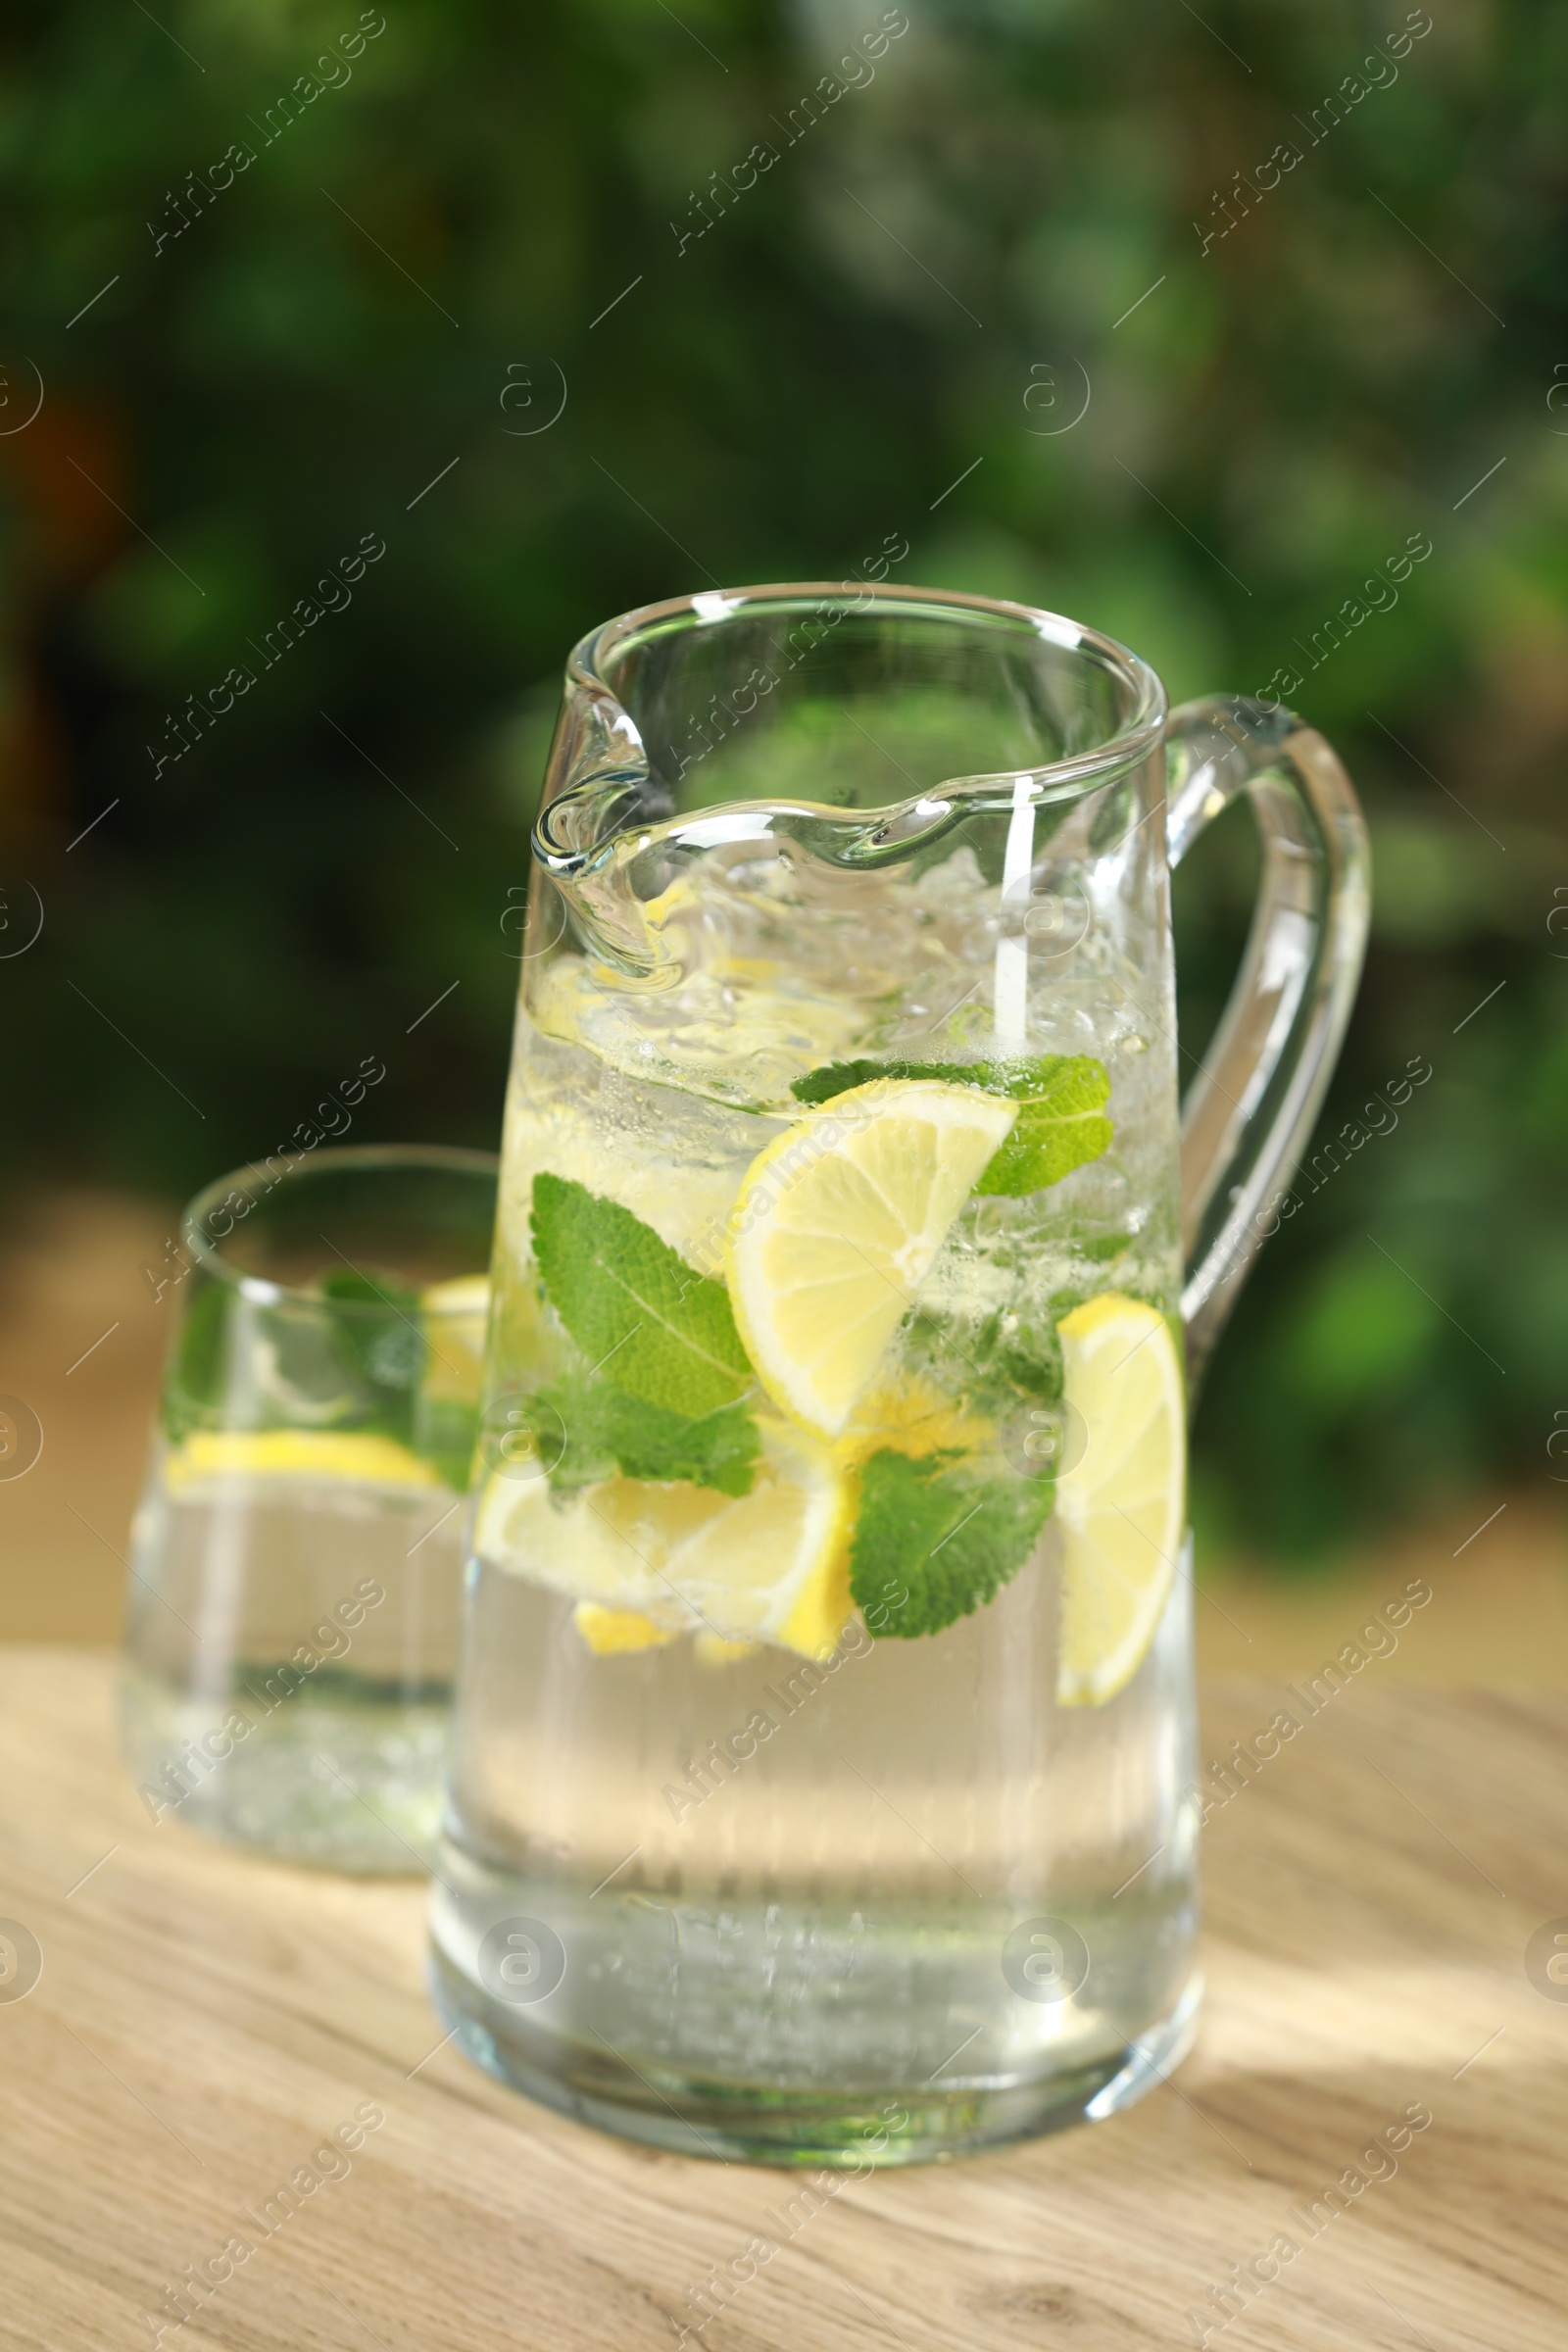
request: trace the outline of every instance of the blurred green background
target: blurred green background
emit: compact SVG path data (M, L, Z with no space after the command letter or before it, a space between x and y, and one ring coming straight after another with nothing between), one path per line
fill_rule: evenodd
M1376 860L1375 943L1321 1142L1417 1055L1434 1071L1391 1131L1352 1152L1267 1247L1216 1363L1197 1433L1197 1505L1212 1541L1299 1564L1487 1486L1549 1493L1548 1441L1568 1400L1568 829L1559 783L1568 719L1568 336L1562 315L1568 15L1544 5L1186 7L1185 0L964 0L740 6L737 0L538 0L526 11L476 0L16 0L1 35L0 807L7 941L43 934L0 963L6 1080L0 1180L91 1180L168 1196L275 1146L367 1054L388 1065L353 1134L494 1143L509 1040L527 822L564 652L590 624L635 603L716 583L843 574L896 535L911 548L895 576L1049 604L1133 642L1181 697L1302 673L1289 699L1342 749L1366 798ZM1180 877L1184 1045L1200 1052L1244 936L1252 871L1244 817L1227 819ZM1433 553L1314 669L1300 649L1415 532ZM175 759L173 721L240 662L258 681ZM386 552L343 589L316 587L366 537ZM265 667L268 634L306 598L318 614Z

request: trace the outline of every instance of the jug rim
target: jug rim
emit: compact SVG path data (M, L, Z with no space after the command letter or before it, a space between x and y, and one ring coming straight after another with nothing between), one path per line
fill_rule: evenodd
M545 799L532 828L535 856L559 883L595 865L620 827L624 788L650 769L642 734L621 701L613 671L629 653L679 628L711 626L760 610L821 613L837 622L877 609L1023 633L1109 672L1120 690L1125 714L1103 741L1060 758L1029 765L944 778L904 799L861 813L892 817L942 793L1013 786L1025 776L1052 799L1074 797L1158 749L1169 710L1165 687L1152 666L1108 633L1044 609L965 591L854 579L784 581L693 592L630 609L586 632L565 661L564 722L574 702L588 724L560 788ZM725 807L760 807L743 799Z
M566 662L567 678L587 688L614 689L605 665L612 657L624 656L639 638L664 633L662 625L692 616L699 627L721 623L754 607L811 608L844 604L839 619L876 605L928 613L947 608L955 616L1023 624L1030 633L1067 653L1086 652L1117 675L1129 692L1130 713L1102 745L1027 771L1054 774L1101 762L1109 753L1125 754L1152 730L1162 731L1168 706L1164 684L1149 662L1119 640L1066 614L974 592L854 579L763 583L694 592L633 608L591 629L576 643Z

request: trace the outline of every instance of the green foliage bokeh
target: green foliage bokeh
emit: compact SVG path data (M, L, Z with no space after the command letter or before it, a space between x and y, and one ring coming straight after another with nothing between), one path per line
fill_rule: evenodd
M1 34L0 790L10 924L38 891L47 919L35 948L0 963L7 1081L2 1166L180 1191L272 1147L367 1053L389 1066L355 1134L494 1141L511 1017L528 812L564 653L598 618L695 586L841 573L900 533L906 579L1025 598L1112 630L1155 662L1175 698L1302 673L1291 700L1343 750L1364 793L1378 863L1374 949L1323 1137L1420 1055L1431 1083L1314 1192L1266 1250L1217 1359L1198 1435L1198 1497L1224 1538L1300 1556L1486 1482L1549 1478L1568 1298L1568 882L1558 777L1568 723L1568 346L1560 312L1568 17L1546 5L1179 7L1174 0L910 0L909 6L632 0L394 0L361 15L348 0L20 0ZM1200 1052L1235 964L1252 883L1244 824L1227 819L1180 878L1183 1041ZM1316 668L1301 647L1414 532L1433 556ZM253 649L368 533L387 550L271 668ZM258 683L175 760L168 721L239 662ZM906 13L860 82L789 136L824 73ZM778 160L738 187L760 142Z

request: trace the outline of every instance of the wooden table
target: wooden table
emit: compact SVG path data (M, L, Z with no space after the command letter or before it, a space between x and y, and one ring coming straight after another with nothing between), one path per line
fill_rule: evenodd
M1119 2119L974 2161L847 2181L687 2348L964 2352L1210 2344L1500 2352L1568 2342L1562 2182L1568 2136L1568 1983L1557 1987L1531 1936L1568 1910L1568 1695L1436 1692L1374 1682L1374 1664L1211 1819L1207 1835L1208 2004L1197 2050L1170 2084ZM111 1665L87 1652L0 1651L0 1910L37 1939L43 1973L26 1998L0 2000L1 2344L87 2352L160 2341L257 2352L430 2352L493 2346L626 2352L671 2346L711 2268L738 2256L800 2179L642 2151L572 2126L506 2092L438 2040L422 1988L422 1892L412 1885L355 1885L232 1856L148 1819L113 1752ZM1243 1683L1209 1691L1205 1756L1269 1722L1278 1693ZM249 2254L258 2207L300 2167L323 2177ZM201 2264L220 2276L179 2328L165 2292ZM1432 2117L1396 2155L1362 2154L1412 2107ZM310 2163L341 2125L354 2150ZM1299 2216L1342 2177L1311 2233ZM1232 2266L1258 2265L1244 2296Z

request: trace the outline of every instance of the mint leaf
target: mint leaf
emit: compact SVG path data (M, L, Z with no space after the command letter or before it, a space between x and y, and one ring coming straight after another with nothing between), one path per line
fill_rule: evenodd
M565 1433L565 1446L550 1477L557 1490L570 1491L615 1474L655 1482L686 1481L737 1497L752 1491L760 1442L755 1420L744 1406L736 1403L696 1419L631 1396L603 1380L577 1375L539 1392L538 1402L559 1416Z
M179 1444L193 1429L230 1424L261 1428L328 1429L385 1436L428 1459L445 1483L461 1494L466 1487L479 1423L476 1403L430 1396L423 1386L428 1350L418 1294L388 1273L366 1274L344 1267L320 1277L312 1299L262 1305L218 1283L207 1283L194 1295L163 1394L163 1427L171 1443Z
M1008 1401L1014 1408L1020 1398L1053 1403L1061 1396L1064 1385L1062 1348L1055 1323L1047 1316L1038 1322L1025 1322L1019 1315L1009 1313L988 1318L977 1337L975 1352L977 1366L991 1369L1011 1393Z
M651 1405L697 1420L734 1402L754 1384L752 1368L736 1330L724 1285L699 1274L631 1211L570 1180L543 1172L534 1179L531 1223L536 1259L545 1294L596 1372L603 1371L615 1387Z
M416 1404L413 1435L413 1449L430 1463L445 1484L460 1494L466 1493L479 1427L478 1406L461 1399L421 1396Z
M194 1428L220 1425L229 1377L229 1311L232 1295L220 1281L206 1282L192 1298L164 1386L162 1404L163 1431L171 1443L178 1445Z
M653 1481L687 1481L737 1497L752 1492L760 1444L756 1422L744 1405L734 1404L698 1420L674 1414L608 1391L607 1432L621 1473L633 1479Z
M378 1406L397 1412L407 1394L418 1390L423 1377L427 1350L417 1293L387 1273L367 1274L345 1266L323 1274L315 1286L318 1296L331 1303L355 1310L332 1316L343 1355L377 1393Z
M818 1105L842 1093L879 1079L904 1079L937 1077L964 1083L960 1070L942 1065L895 1061L879 1061L861 1058L821 1065L792 1082L791 1093L806 1105Z
M1065 1057L1053 1055L1007 1062L957 1063L859 1058L822 1065L793 1082L791 1091L803 1103L819 1104L846 1091L880 1079L926 1080L971 1086L1011 1099L1022 1099L1041 1090Z
M1089 1056L1042 1057L1032 1068L1043 1076L1026 1094L1011 1086L1004 1090L1020 1099L1019 1116L975 1186L977 1194L1019 1196L1043 1190L1103 1154L1112 1141L1113 1123L1102 1112L1111 1089L1103 1064Z
M792 1091L803 1103L817 1104L875 1079L929 1080L974 1087L1020 1102L1019 1116L975 1186L977 1194L1019 1196L1042 1190L1104 1153L1112 1140L1113 1124L1102 1111L1111 1090L1103 1064L1089 1056L1045 1055L1013 1061L965 1064L859 1059L824 1065L794 1082Z
M885 1448L872 1455L861 1471L859 1509L851 1553L851 1592L875 1637L911 1639L933 1634L988 1602L1026 1560L1053 1505L1053 1483L981 1478L953 1466L963 1457L950 1450L916 1459Z

